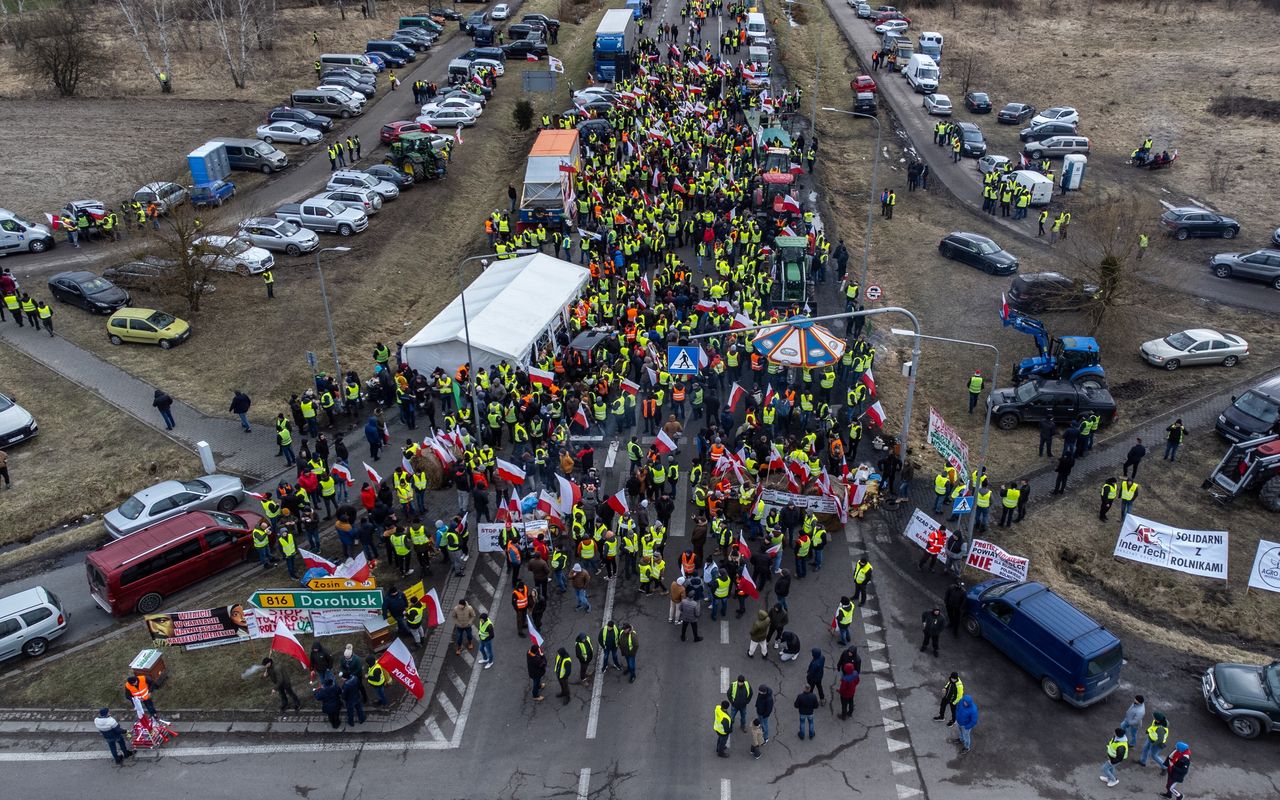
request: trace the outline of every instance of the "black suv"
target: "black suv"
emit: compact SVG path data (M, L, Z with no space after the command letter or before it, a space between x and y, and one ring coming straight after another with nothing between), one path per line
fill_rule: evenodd
M1077 129L1074 124L1059 122L1045 122L1022 129L1019 134L1019 140L1025 143L1042 141L1055 136L1072 135L1077 134Z
M1241 225L1235 220L1198 207L1182 207L1168 210L1160 218L1160 225L1178 240L1184 240L1190 237L1219 237L1232 240L1238 233Z
M1007 298L1010 307L1021 312L1038 313L1046 311L1075 310L1087 305L1099 292L1099 287L1088 284L1083 284L1057 272L1022 273L1013 279Z
M551 34L558 33L561 25L560 21L542 14L531 13L525 15L521 18L521 22L526 23L531 23L535 21L543 23Z
M979 158L987 153L987 145L982 132L978 125L968 122L959 122L958 127L961 134L961 156Z
M283 121L297 122L305 126L327 132L333 128L333 119L302 109L298 109L287 106L278 106L269 111L266 119L267 123Z
M1057 380L1035 380L1022 383L1018 387L992 390L988 399L995 422L1002 430L1012 430L1022 423L1036 423L1047 418L1059 424L1066 424L1095 414L1099 416L1103 425L1109 424L1118 417L1117 406L1108 389L1078 387L1069 381Z

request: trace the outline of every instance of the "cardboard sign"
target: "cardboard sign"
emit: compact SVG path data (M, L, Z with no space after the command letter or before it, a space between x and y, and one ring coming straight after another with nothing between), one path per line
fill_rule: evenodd
M500 542L501 533L505 526L503 523L478 523L476 536L480 552L490 552L499 553L503 551ZM515 529L530 536L546 532L549 527L547 520L531 520L514 524Z
M1248 587L1274 592L1280 592L1280 543L1260 540L1251 572Z
M928 535L930 531L939 529L940 525L920 509L916 507L904 531L904 535L922 549L926 549ZM946 564L946 548L937 554L937 560Z
M793 502L798 509L810 510L817 514L838 514L838 503L833 497L825 495L801 495L773 489L764 489L761 494L761 498L766 505L781 508L786 506Z

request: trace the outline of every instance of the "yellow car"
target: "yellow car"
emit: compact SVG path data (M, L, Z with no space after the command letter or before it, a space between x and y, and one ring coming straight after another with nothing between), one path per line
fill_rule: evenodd
M152 309L127 307L112 314L107 321L107 329L110 342L116 346L124 342L132 342L148 344L157 344L163 349L167 349L186 340L190 335L190 327L188 323L165 312Z

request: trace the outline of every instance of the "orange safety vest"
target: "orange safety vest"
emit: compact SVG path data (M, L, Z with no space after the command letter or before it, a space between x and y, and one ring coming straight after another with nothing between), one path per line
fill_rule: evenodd
M513 595L515 600L517 609L524 609L528 607L528 590L527 587L523 589L513 589Z
M945 534L939 529L934 529L928 535L926 550L931 555L936 555L941 552L945 544Z
M684 402L686 393L684 385L680 384L673 388L673 400L677 402Z
M650 398L643 401L643 415L645 418L656 416L657 410L657 405L655 399Z
M681 556L682 572L686 575L692 574L696 568L696 555L693 553L682 553Z
M137 678L137 687L127 681L126 680L125 687L131 696L141 701L145 701L150 699L150 692L148 686L146 677L140 675L135 677Z
M725 451L723 444L718 443L711 446L710 452L712 463L716 463L723 455Z
M751 357L751 369L754 371L763 371L765 367L764 358L757 353L753 353Z

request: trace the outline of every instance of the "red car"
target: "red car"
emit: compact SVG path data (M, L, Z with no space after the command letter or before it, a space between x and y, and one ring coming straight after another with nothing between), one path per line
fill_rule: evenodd
M385 144L390 144L398 140L403 133L410 132L420 132L435 133L439 130L432 125L411 120L393 122L383 126L380 132L380 140Z
M868 75L858 75L851 83L851 88L854 93L875 93L877 90L877 86L873 78Z
M873 12L871 19L873 25L877 25L890 20L901 20L910 23L910 19L901 12L896 10L880 11Z

